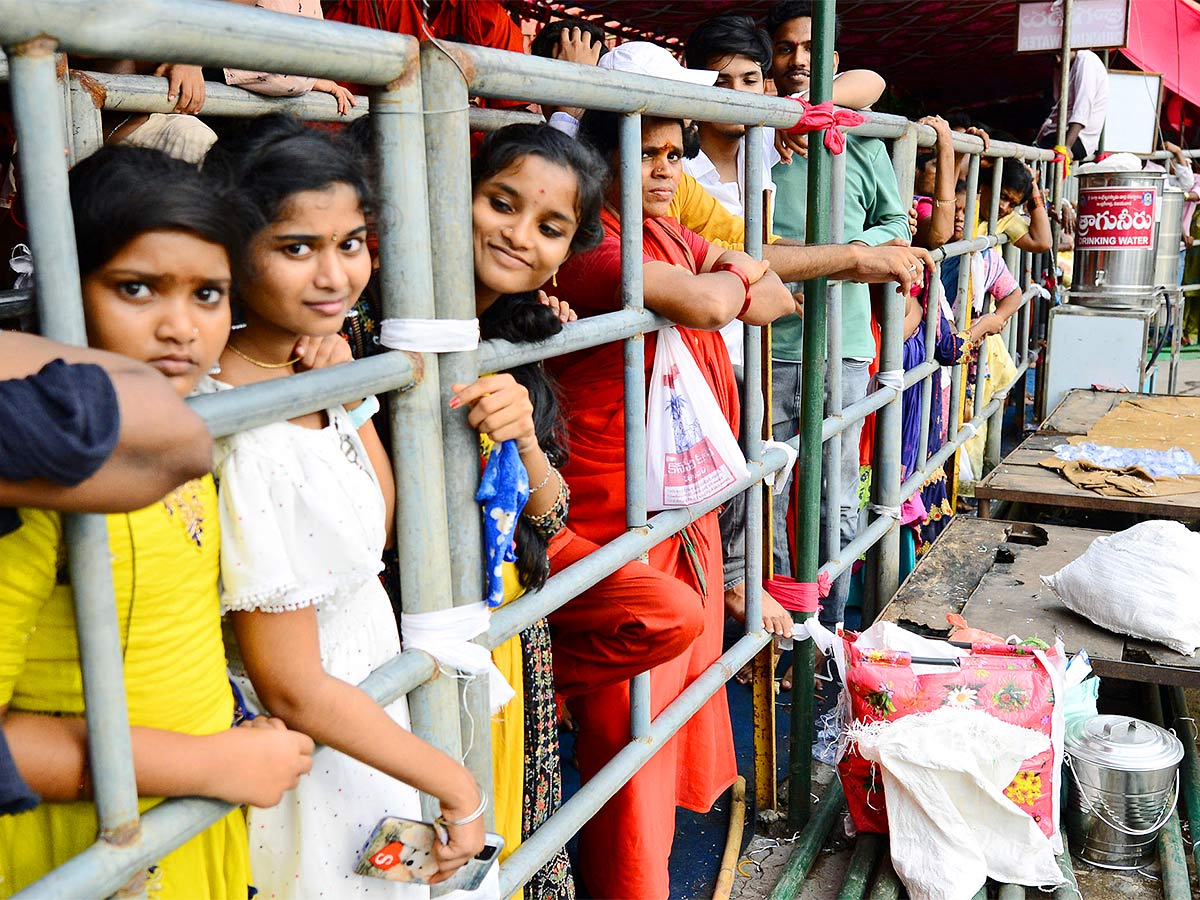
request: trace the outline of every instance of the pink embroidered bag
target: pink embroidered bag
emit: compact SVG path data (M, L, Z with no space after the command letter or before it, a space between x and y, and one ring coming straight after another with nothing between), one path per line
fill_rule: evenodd
M1005 644L973 644L969 655L961 657L960 664L920 675L913 671L910 653L881 649L859 649L850 635L844 639L846 666L846 689L849 694L851 719L863 722L892 721L912 713L930 712L942 706L954 706L977 711L1042 733L1053 739L1051 748L1025 761L1004 795L1035 819L1043 833L1053 839L1057 833L1056 794L1059 783L1055 747L1061 747L1061 735L1054 735L1054 694L1052 676L1044 661L1057 665L1055 650L1041 651L1041 658L1031 649ZM888 833L883 783L876 768L859 755L851 745L839 763L839 772L849 811L859 832Z

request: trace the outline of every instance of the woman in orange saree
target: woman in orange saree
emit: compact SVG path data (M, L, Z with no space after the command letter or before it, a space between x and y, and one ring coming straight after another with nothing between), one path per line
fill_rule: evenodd
M608 578L551 615L558 682L580 727L576 750L582 779L587 782L630 738L628 678L651 666L651 714L657 715L720 656L724 613L721 541L715 510L649 551L649 567L670 577L671 590L662 590L662 579ZM645 118L642 125L643 276L645 305L675 322L735 435L739 430L739 406L732 366L718 329L736 317L758 325L795 310L791 296L767 265L739 252L715 247L665 215L682 172L683 134L679 120ZM583 828L578 869L592 897L661 900L669 895L668 861L674 834L674 809L678 805L704 813L737 776L726 694L720 690ZM571 489L571 541L550 551L555 572L625 531L624 371L621 343L615 342L555 359L550 365L560 386L569 433L570 459L562 471ZM620 252L619 187L613 184L602 220L606 234L600 246L569 261L558 273L556 292L584 317L620 309ZM582 130L615 166L616 120L611 113L587 113ZM684 649L663 662L659 634L680 635L679 619L696 616L698 606L703 629ZM646 376L652 372L657 335L645 335ZM624 642L607 639L623 621L632 637Z

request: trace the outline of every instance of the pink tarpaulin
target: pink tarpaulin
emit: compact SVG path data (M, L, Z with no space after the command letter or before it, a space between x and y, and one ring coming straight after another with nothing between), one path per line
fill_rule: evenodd
M1195 104L1200 105L1200 68L1191 56L1186 62L1182 57L1186 53L1195 53L1200 44L1200 4L1192 0L1131 0L1131 9L1128 45L1123 52L1144 71L1162 73L1165 86Z

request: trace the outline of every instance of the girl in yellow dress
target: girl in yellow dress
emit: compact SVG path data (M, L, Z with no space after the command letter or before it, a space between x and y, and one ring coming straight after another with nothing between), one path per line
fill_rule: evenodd
M136 777L143 811L168 796L206 796L237 804L272 805L311 768L312 741L275 720L232 729L234 706L221 638L218 591L219 536L215 486L210 475L181 486L159 502L133 513L107 517ZM92 345L152 364L185 396L218 359L229 334L230 256L241 243L231 202L193 167L152 150L110 146L81 163L70 178L88 335ZM93 844L98 831L87 756L81 676L71 590L64 577L65 548L60 514L22 508L20 528L0 539L0 716L19 771L44 801L34 810L0 819L0 898L11 895ZM157 898L224 898L246 900L251 882L244 814L238 809L161 859L145 873L150 896Z

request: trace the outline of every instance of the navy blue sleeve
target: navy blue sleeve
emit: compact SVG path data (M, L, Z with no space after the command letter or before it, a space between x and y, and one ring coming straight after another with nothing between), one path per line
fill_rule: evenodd
M35 375L0 382L0 478L12 481L44 479L63 486L74 486L92 476L110 458L119 437L120 413L115 390L106 372L98 366L89 364L70 364L54 359ZM12 530L18 521L14 510L0 510L0 535Z
M0 731L0 815L8 815L26 811L35 807L39 800L38 796L26 785L16 768L2 731Z

